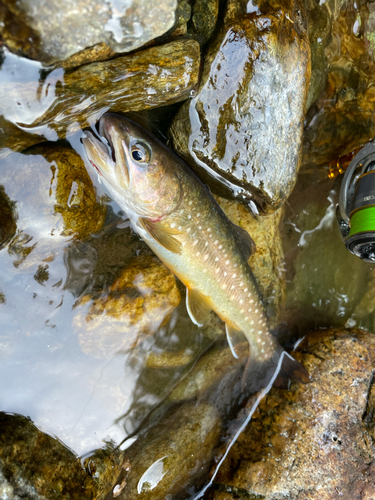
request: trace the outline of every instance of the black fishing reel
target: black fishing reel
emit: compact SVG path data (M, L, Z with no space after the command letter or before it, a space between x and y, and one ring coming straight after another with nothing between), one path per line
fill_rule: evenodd
M336 210L337 221L342 238L348 250L366 262L375 263L375 140L366 144L354 157L350 163L345 173L341 186L339 200Z

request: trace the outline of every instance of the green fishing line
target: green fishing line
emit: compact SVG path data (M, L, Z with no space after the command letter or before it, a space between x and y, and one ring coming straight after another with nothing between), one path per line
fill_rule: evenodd
M369 231L375 231L375 207L367 207L369 208L364 208L358 211L354 214L350 220L351 226L349 236L359 233Z

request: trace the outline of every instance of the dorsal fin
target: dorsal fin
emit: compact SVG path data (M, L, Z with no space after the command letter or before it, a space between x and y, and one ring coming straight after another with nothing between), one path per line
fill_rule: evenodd
M245 258L248 259L256 250L256 246L254 242L247 231L242 228L236 224L232 223L232 227L234 231L237 242L243 253Z
M179 234L177 230L170 228L164 226L157 222L153 222L146 218L140 218L139 222L144 230L156 241L162 246L166 249L172 252L177 254L181 253L182 246L180 242L173 236Z
M191 289L187 288L186 297L186 304L189 315L192 321L198 326L202 326L207 319L210 312L212 308L207 298L195 289Z

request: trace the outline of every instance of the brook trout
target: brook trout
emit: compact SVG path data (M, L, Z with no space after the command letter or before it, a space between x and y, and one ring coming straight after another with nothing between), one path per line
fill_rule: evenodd
M197 325L202 326L212 309L225 324L228 339L230 346L232 335L242 331L250 345L250 360L260 366L271 360L276 364L283 350L270 332L267 319L252 272L247 261L255 246L248 233L228 219L205 186L185 163L162 143L134 122L114 114L103 114L98 125L100 139L90 132L86 132L82 140L90 163L97 171L111 196L128 215L134 229L156 254L187 287L186 306L191 319ZM309 377L305 369L290 356L284 354L283 367L280 373L308 383Z

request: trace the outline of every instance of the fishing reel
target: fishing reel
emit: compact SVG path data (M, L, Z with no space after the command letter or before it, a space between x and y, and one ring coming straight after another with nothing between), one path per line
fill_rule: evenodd
M354 157L350 163L345 173L341 186L339 198L339 203L336 209L336 216L340 232L347 249L352 253L366 262L375 263L375 140L366 144Z

